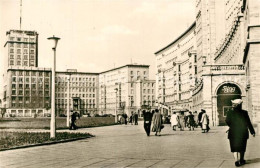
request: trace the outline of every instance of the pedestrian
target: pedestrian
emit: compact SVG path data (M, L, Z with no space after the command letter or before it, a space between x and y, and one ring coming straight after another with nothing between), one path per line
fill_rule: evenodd
M178 117L176 113L177 112L173 112L172 116L171 114L171 120L170 118L171 125L173 130L176 131L176 127L178 124L178 118L176 117Z
M131 116L129 118L129 124L130 122L132 126L133 122L133 112L131 112Z
M76 123L77 115L78 114L74 111L71 116L71 124L69 129L72 130L72 129L76 130L78 128L75 123Z
M195 126L197 129L198 125L198 121L197 123L198 119L198 115L196 110L193 114L194 116Z
M232 110L228 111L226 119L226 122L229 127L228 134L228 140L229 138L231 152L234 154L235 162L235 166L240 166L245 164L246 162L244 158L245 152L246 150L247 140L249 136L248 128L250 132L255 138L255 131L248 115L248 111L242 110L242 102L244 102L240 99L236 99L231 101L232 103Z
M205 110L203 109L201 109L201 111L198 115L198 120L197 121L198 125L202 128L201 119L203 114Z
M187 116L188 118L188 122L187 120L189 129L191 132L191 129L194 130L194 128L196 125L194 118L194 114L193 116L192 112L189 112L189 115Z
M153 124L152 131L155 132L155 136L161 136L160 131L161 133L161 129L163 128L162 120L162 116L157 108L156 110L155 108L155 113L153 115L152 122Z
M202 116L200 121L202 128L203 132L201 133L205 133L209 131L209 125L208 127L209 121L208 115L207 115L205 110L202 110L203 114L202 112Z
M127 125L127 114L125 113L123 113L122 116L124 119L124 124Z
M135 112L134 116L135 120L135 125L138 125L138 114Z
M147 136L150 136L150 132L151 128L152 118L154 113L154 109L152 112L143 110L142 114L143 113L144 124L144 128L146 132Z
M179 116L178 116L180 128L180 131L184 131L185 123L185 117L184 119L185 115L184 117L184 112L181 112Z

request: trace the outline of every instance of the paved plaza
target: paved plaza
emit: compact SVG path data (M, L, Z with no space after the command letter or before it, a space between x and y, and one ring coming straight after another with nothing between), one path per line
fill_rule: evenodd
M209 133L203 134L199 128L194 131L172 131L170 125L166 125L162 132L162 136L154 136L154 133L148 138L145 133L141 121L138 125L120 125L103 127L79 129L77 132L88 132L94 134L96 137L87 139L71 142L12 150L0 152L0 168L14 168L18 167L31 168L41 168L45 167L52 168L75 167L158 167L191 168L195 167L200 168L213 168L217 167L224 168L235 167L232 154L229 149L229 144L226 133L227 127L212 127ZM260 167L260 137L256 136L254 139L251 135L248 142L248 146L245 158L248 160L248 163L242 167L252 167L256 168Z

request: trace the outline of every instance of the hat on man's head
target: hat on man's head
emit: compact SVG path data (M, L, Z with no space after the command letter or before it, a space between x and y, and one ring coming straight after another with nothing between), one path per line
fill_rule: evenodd
M203 109L201 109L202 112L207 112Z
M244 102L240 99L234 99L236 100L232 100L230 101L234 104L242 104Z

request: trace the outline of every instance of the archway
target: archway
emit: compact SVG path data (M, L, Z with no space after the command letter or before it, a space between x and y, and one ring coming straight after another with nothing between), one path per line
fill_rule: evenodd
M226 123L225 121L227 112L232 108L232 105L231 100L237 99L241 99L241 91L239 87L235 84L230 83L226 83L219 87L219 88L217 92L217 108L219 121L219 125L226 125Z

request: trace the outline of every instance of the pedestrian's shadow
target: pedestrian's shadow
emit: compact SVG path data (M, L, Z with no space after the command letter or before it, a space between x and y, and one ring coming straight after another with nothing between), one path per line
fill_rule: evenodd
M255 159L250 159L249 161L249 158L246 162L246 164L249 164L256 163L260 162L260 158L253 158Z

